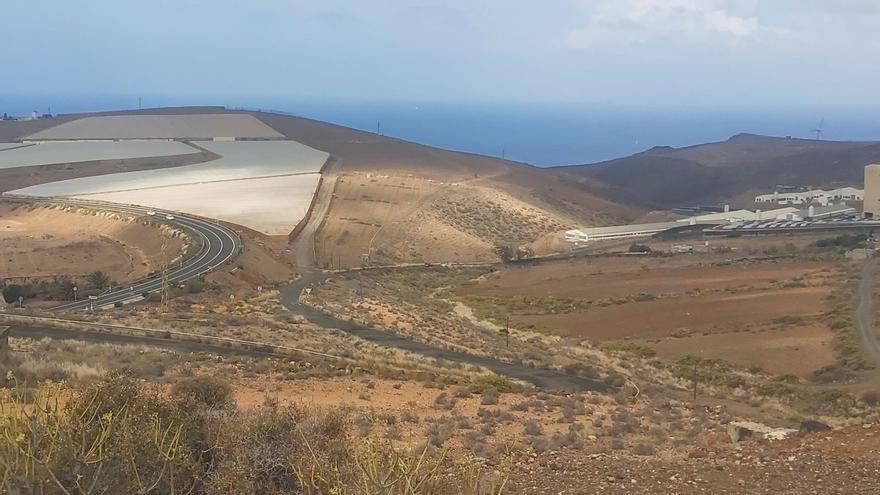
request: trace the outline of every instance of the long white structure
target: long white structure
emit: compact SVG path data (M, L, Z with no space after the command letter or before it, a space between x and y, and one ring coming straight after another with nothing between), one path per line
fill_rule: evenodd
M813 190L794 192L781 192L777 191L773 193L759 195L755 197L755 203L761 203L794 204L802 204L814 202L824 206L833 201L859 201L864 199L864 190L851 187L845 187L836 189L828 190L817 189Z
M76 178L36 185L13 191L14 194L34 196L78 196L192 184L299 174L319 173L330 154L293 141L236 141L232 142L205 142L198 145L222 156L216 160L191 165ZM190 149L194 149L182 143L169 142Z
M709 226L716 225L741 224L745 222L750 222L772 220L787 221L809 219L821 219L853 213L854 208L841 205L816 207L812 206L803 210L792 207L780 208L766 211L736 210L689 217L672 222L663 222L590 228L569 230L565 232L565 240L569 242L585 242L602 240L647 237L673 229L682 228L688 225L700 225Z
M153 139L204 139L211 140L215 138L262 139L283 139L284 136L252 115L246 114L198 114L152 115L130 115L90 116L60 124L27 136L29 140Z
M757 210L753 211L744 209L701 215L678 220L679 223L709 223L713 222L717 223L749 221L773 219L782 219L787 215L800 211L796 208L792 207L787 207L765 211Z
M254 229L268 235L285 235L291 232L306 214L320 180L320 171L329 157L327 153L290 140L270 140L266 141L201 141L198 146L220 155L218 159L198 164L84 177L40 184L8 192L13 195L67 197L135 205L182 212L226 221ZM197 151L183 143L166 140L165 144L173 144ZM16 151L0 151L0 155Z
M570 230L565 232L565 240L569 242L583 242L607 239L615 239L645 237L674 228L683 226L677 222L658 222L654 223L614 226L579 229Z
M183 142L164 140L133 140L129 141L81 141L22 143L0 143L0 169L46 165L62 163L71 163L106 160L121 160L154 157L164 157L199 153L199 150Z

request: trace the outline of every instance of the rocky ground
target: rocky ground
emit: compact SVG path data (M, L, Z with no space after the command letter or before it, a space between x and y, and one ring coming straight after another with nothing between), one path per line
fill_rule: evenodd
M880 425L866 425L849 427L831 432L821 432L779 441L748 440L736 444L724 443L692 449L687 455L667 457L661 455L635 456L613 451L589 454L565 450L529 457L516 465L509 483L510 493L549 494L590 494L594 493L645 494L690 494L694 493L733 494L880 494Z

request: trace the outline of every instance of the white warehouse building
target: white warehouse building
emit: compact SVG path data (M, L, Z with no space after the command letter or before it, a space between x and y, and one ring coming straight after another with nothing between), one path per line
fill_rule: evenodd
M755 203L796 204L802 204L814 202L824 206L834 201L859 201L863 200L864 194L864 190L851 187L845 187L831 190L823 190L819 189L795 192L782 192L776 191L772 193L759 195L755 197Z
M737 210L694 216L671 222L663 222L577 229L565 231L565 241L577 243L601 240L647 237L669 230L683 228L689 225L701 225L706 226L759 221L787 221L811 219L823 219L853 213L856 209L844 205L830 206L810 206L806 209L787 207L765 211Z

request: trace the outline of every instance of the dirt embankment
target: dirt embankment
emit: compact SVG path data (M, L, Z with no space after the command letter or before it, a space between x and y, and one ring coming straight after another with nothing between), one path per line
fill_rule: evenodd
M45 206L28 206L0 202L0 243L3 247L0 259L0 272L10 278L22 277L29 278L49 277L59 275L78 277L100 270L108 274L113 281L122 282L143 277L179 256L188 240L181 232L137 219L116 214L101 213Z

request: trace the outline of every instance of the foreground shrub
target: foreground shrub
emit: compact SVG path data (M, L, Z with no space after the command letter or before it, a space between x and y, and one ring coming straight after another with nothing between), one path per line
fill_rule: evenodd
M184 379L176 383L172 388L172 395L179 400L184 401L190 401L214 409L227 407L233 404L231 395L232 391L231 387L225 382L216 377L206 376L199 376Z
M390 445L369 441L359 444L349 433L350 421L345 413L274 405L251 411L238 411L230 399L229 389L213 379L197 378L176 385L169 397L146 389L127 375L115 374L80 389L65 389L46 384L25 404L19 394L11 393L0 412L0 492L9 493L72 494L98 493L223 494L333 494L501 494L504 479L485 476L474 462L457 465L447 459L444 452L426 448L413 452L397 450Z

